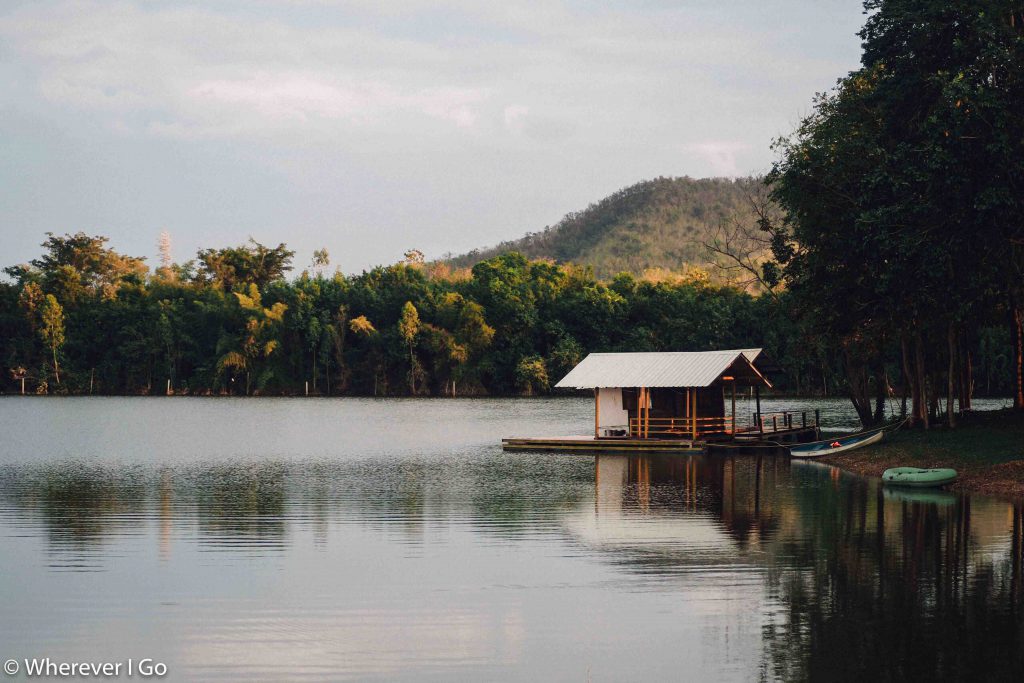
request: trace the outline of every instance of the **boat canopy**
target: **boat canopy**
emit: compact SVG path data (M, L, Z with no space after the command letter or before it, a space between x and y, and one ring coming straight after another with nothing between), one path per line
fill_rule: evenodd
M591 353L561 380L555 387L582 389L602 388L649 387L698 388L710 386L720 381L733 381L742 385L771 387L771 383L753 363L762 354L762 349L737 349L696 352L651 352Z

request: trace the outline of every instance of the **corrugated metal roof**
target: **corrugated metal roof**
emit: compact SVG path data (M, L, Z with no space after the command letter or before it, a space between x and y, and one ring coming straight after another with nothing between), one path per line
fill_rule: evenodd
M713 383L741 356L752 363L761 352L760 348L696 352L653 352L591 353L557 384L558 388L632 387L706 387Z

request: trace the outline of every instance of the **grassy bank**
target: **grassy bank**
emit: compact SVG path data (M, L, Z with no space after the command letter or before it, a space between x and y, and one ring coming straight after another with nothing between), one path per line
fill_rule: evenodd
M891 467L906 466L925 468L936 467L950 467L959 471L959 480L951 489L1024 498L1024 414L1019 411L1002 410L973 414L962 420L955 430L941 427L928 430L904 429L888 435L882 444L846 453L823 457L820 461L869 476L880 476L883 470Z

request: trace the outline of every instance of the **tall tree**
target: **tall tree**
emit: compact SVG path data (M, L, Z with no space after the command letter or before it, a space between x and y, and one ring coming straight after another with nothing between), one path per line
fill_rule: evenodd
M61 382L60 377L60 369L58 359L58 352L65 342L64 314L63 309L55 297L51 294L47 294L41 307L39 333L41 338L51 354L54 373L58 386Z
M412 303L408 301L403 305L398 326L399 335L407 347L409 364L408 379L411 394L415 395L417 391L417 382L420 372L419 364L414 351L414 346L420 331L420 321L418 311Z
M279 332L287 306L279 302L266 309L256 285L251 284L247 295L236 291L234 295L243 314L244 328L236 334L227 336L222 340L222 354L219 360L219 368L245 373L245 394L250 394L251 378L255 375L257 392L263 390L272 381L278 378L278 369L274 363L280 345Z
M38 279L44 290L57 296L64 304L83 295L99 295L109 299L114 297L120 284L127 280L141 281L148 271L143 258L123 255L105 246L109 238L78 233L59 236L47 232L47 239L43 242L44 254L27 265L6 268L5 273L21 282L34 278Z
M295 252L288 249L283 243L275 247L268 247L250 238L248 243L240 246L218 249L203 249L198 254L199 267L196 275L197 281L203 283L208 282L230 292L240 285L245 290L251 285L255 285L261 291L270 283L281 279L292 269L291 262Z

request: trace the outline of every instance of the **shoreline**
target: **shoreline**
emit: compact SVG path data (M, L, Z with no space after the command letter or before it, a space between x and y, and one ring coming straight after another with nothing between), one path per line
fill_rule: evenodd
M929 430L903 429L887 436L881 444L861 450L820 457L818 461L864 476L880 477L884 469L903 466L925 468L949 467L957 470L958 478L947 490L996 496L1024 501L1024 413L1009 408L987 414L975 413L967 416L957 428L936 427Z

